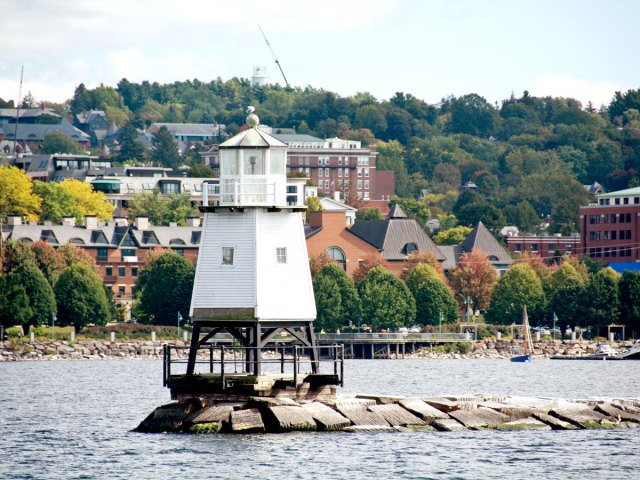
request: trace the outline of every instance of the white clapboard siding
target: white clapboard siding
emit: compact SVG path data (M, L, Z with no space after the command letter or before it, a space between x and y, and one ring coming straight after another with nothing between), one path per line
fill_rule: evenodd
M191 304L190 315L193 315L193 310L197 308L254 308L256 303L255 268L255 209L242 212L227 212L205 213ZM234 266L221 265L222 247L234 247Z
M309 269L307 252L301 213L284 210L280 212L270 212L259 210L256 217L257 303L256 316L260 321L279 320L315 320L316 310L311 277ZM276 250L279 247L287 247L287 264L277 264Z

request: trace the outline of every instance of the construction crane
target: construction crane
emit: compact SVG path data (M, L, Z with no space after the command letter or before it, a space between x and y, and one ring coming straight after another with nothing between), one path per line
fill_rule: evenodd
M289 87L289 83L279 62L264 32L258 23L258 26L263 37L272 55L274 60L278 67L282 75L284 80L287 87Z

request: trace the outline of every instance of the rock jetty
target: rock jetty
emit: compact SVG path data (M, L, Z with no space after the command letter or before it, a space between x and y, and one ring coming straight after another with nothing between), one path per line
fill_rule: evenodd
M147 433L176 432L207 433L278 433L298 431L340 431L344 432L434 430L439 431L478 430L491 429L503 431L512 430L554 430L640 428L640 399L575 400L571 401L560 399L477 395L430 398L413 398L369 395L357 395L324 402L316 401L300 402L290 398L268 397L253 397L241 402L223 401L214 403L202 398L194 398L159 406L134 430Z

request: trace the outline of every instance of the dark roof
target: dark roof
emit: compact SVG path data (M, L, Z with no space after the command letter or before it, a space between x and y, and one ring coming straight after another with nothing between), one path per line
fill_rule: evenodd
M482 222L480 221L460 246L461 253L470 252L474 249L480 250L495 264L512 264L512 259L507 251L495 238ZM495 256L495 260L490 258Z
M18 140L33 141L44 141L47 134L55 131L59 131L74 140L85 142L90 140L89 135L74 127L68 121L64 120L59 124L18 124L16 136L16 125L4 125L3 131L6 139L12 139L16 137Z
M350 232L379 249L386 260L404 260L407 256L407 245L414 244L418 251L431 251L440 262L446 258L427 234L414 219L407 218L406 216L394 217L383 220L376 220L358 221L351 227ZM395 214L404 213L400 208Z
M317 233L322 230L322 227L312 227L308 225L304 225L305 238L309 238Z

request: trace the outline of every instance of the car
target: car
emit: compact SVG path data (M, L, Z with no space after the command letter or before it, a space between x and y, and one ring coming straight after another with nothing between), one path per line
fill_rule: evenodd
M414 326L408 329L409 333L419 333L421 332L421 328L417 326Z

